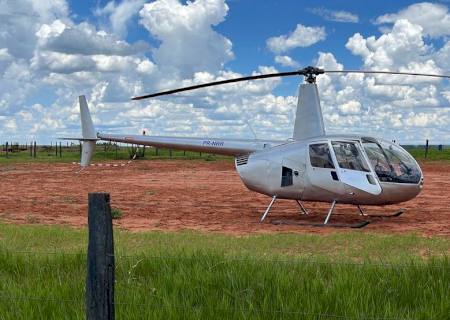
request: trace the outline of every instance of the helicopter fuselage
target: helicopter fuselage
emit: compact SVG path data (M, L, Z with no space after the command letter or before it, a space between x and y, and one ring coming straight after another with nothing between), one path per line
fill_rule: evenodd
M299 141L292 141L272 147L268 147L250 154L237 157L235 162L236 168L243 182L250 190L283 199L291 199L307 201L334 202L358 205L385 205L398 203L410 200L419 194L423 186L423 176L420 167L411 155L404 149L397 144L380 139L358 136L335 135L337 136L322 136Z

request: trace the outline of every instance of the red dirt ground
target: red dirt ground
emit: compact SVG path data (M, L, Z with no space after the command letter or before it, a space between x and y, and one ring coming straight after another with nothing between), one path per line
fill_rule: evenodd
M268 222L272 219L283 219L323 221L329 204L305 203L306 208L314 212L308 217L300 216L297 204L293 201L281 200L276 203L264 225L257 222L271 198L247 190L235 171L233 163L224 161L206 161L168 160L162 161L136 161L126 167L91 167L77 175L78 166L71 164L45 164L37 163L6 165L0 166L0 219L10 223L66 224L77 226L87 225L87 192L110 192L112 206L122 209L124 217L115 221L116 225L129 230L181 230L186 229L241 234L261 232L300 232L319 233L334 232L339 229L289 225L273 225ZM425 190L416 198L400 205L367 208L368 213L393 212L400 208L407 208L406 213L399 217L389 219L373 218L371 224L354 232L414 232L425 235L439 235L450 236L450 163L427 163L422 165L425 178ZM338 205L336 212L329 222L354 222L360 220L355 207Z

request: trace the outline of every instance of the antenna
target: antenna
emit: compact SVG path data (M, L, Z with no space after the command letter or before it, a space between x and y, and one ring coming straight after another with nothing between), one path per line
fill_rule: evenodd
M254 136L257 141L258 139L258 138L256 134L249 121L250 120L245 119L247 120L244 120L248 126L250 130Z

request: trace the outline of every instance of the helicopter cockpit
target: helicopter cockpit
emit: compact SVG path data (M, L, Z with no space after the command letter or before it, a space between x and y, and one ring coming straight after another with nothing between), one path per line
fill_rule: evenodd
M415 184L419 183L421 178L421 172L416 162L407 152L400 147L392 143L386 141L373 139L374 138L362 138L361 141L365 151L380 182L402 183Z

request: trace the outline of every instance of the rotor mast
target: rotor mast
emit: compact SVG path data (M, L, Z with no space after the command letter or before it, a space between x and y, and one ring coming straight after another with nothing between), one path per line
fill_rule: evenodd
M298 96L298 100L294 125L293 136L291 137L295 140L300 140L325 135L325 129L319 95L316 80L316 76L324 73L324 70L313 67L308 67L304 69L305 83L300 84Z

